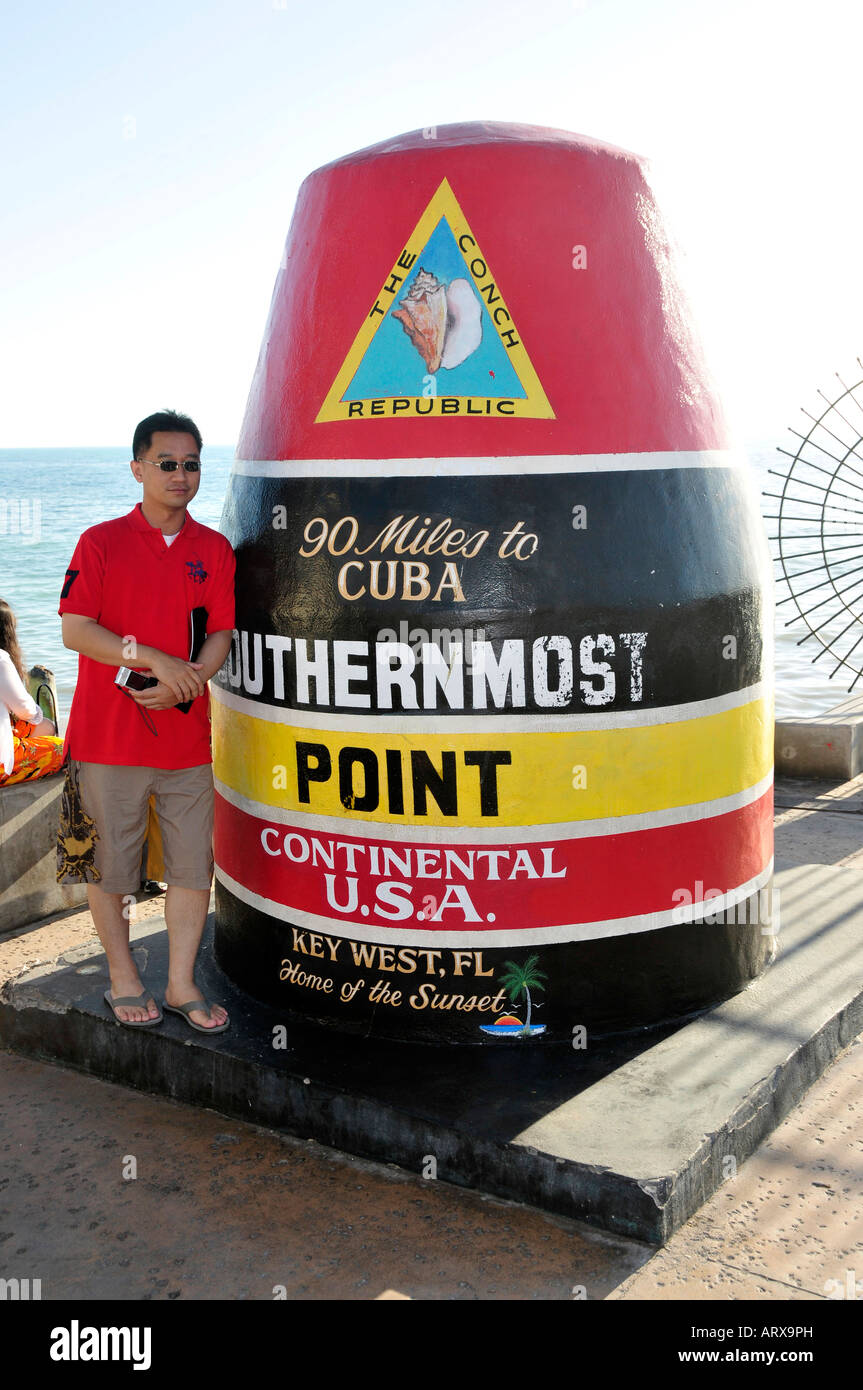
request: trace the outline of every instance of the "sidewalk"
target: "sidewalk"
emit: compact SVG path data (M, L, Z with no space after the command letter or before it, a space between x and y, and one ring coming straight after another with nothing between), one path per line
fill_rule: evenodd
M43 1299L271 1299L283 1289L289 1299L675 1299L823 1299L853 1272L863 1281L863 1038L839 1057L771 1137L661 1251L571 1222L220 1117L6 1053L0 1072L0 1276L42 1279ZM863 776L843 785L777 781L777 868L809 863L831 864L860 872L863 895ZM0 982L95 938L89 915L80 911L0 939ZM163 899L142 899L136 919L161 915Z

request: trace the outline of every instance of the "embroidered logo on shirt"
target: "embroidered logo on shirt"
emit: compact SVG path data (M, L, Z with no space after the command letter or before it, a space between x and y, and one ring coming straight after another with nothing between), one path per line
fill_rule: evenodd
M203 583L208 576L201 561L197 560L190 560L186 562L187 570L192 581L196 583Z

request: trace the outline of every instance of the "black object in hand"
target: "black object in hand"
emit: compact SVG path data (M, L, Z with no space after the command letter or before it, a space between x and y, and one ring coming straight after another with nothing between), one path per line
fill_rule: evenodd
M206 628L208 616L206 607L200 606L192 610L190 614L190 626L191 632L189 662L195 661L206 638ZM183 701L174 707L186 714L191 709L192 701Z

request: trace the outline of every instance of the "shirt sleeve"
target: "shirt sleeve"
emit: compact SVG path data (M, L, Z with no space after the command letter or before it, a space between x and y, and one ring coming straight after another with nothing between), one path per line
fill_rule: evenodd
M85 616L98 621L102 610L102 597L105 568L105 552L89 532L85 531L79 539L69 567L66 572L58 610L58 614L70 613Z
M224 630L233 630L235 621L235 595L234 586L236 562L233 550L225 539L219 564L213 577L213 583L208 599L207 632L212 633Z
M40 725L44 718L43 712L24 685L7 653L3 652L0 662L0 698L10 712L17 718L23 719L36 726Z

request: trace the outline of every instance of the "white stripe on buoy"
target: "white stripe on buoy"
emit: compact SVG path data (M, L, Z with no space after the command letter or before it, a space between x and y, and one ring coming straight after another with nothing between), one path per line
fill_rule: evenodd
M297 709L248 699L213 683L209 692L219 703L231 709L268 723L339 732L366 731L393 734L429 733L448 734L482 733L495 734L526 732L545 733L599 732L614 729L649 727L700 719L741 707L761 699L766 693L764 681L709 699L674 705L586 714L552 715L544 711L528 714L508 713L446 716L421 714L406 715L387 710L367 714L333 713Z
M655 452L570 455L538 455L503 457L368 459L234 460L232 471L235 475L254 477L373 477L519 475L539 476L552 473L608 472L706 468L746 468L746 456L737 450L692 450Z
M689 906L623 918L528 929L474 930L467 923L456 930L424 931L399 923L390 928L380 928L363 921L358 922L321 916L284 905L258 894L238 882L216 865L216 877L240 901L292 926L332 934L334 927L339 935L366 942L426 947L430 945L447 948L514 947L539 944L570 943L657 930L705 914L712 916L729 911L763 888L773 873L773 858L758 875L721 896Z
M538 843L614 835L701 821L741 809L758 800L773 784L772 769L764 778L742 791L708 801L644 812L596 819L513 827L431 825L427 826L364 821L298 811L257 801L235 790L214 775L214 786L221 796L238 810L272 824L284 824L307 832L405 842L448 845L453 843L484 844Z

